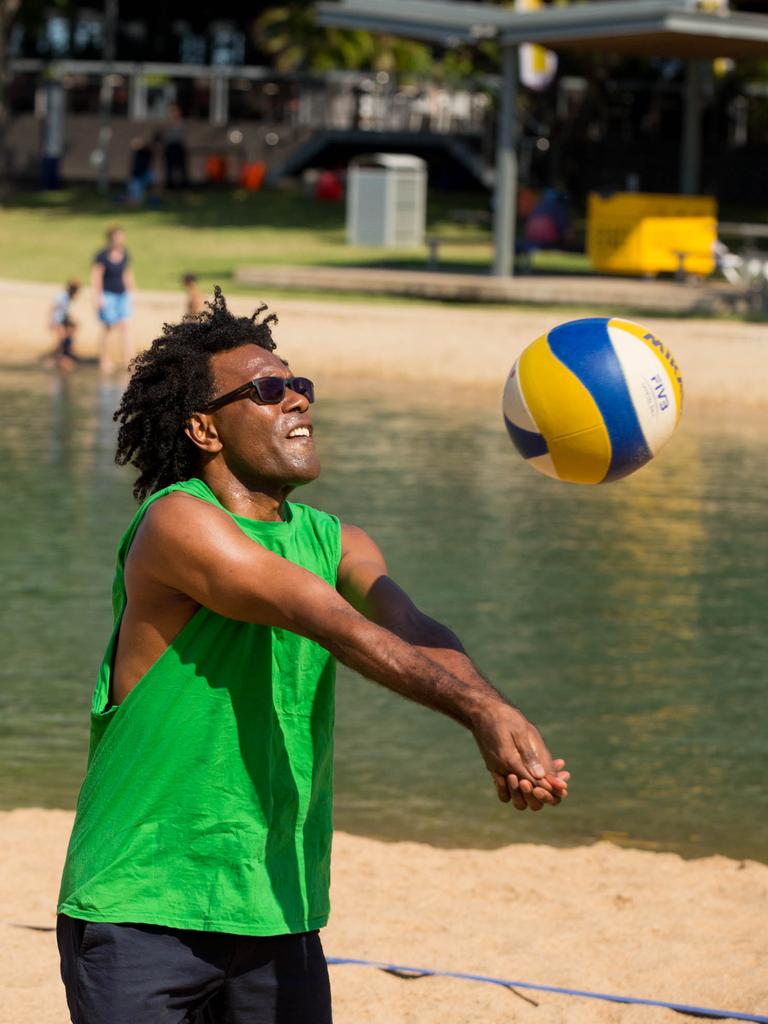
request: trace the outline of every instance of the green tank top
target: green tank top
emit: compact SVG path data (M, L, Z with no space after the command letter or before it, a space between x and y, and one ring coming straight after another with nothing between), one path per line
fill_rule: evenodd
M172 491L181 491L223 508L203 481L194 478L159 491L142 504L119 545L113 592L114 628L101 666L92 704L88 767L79 798L61 886L59 912L90 921L142 923L250 935L272 935L316 929L327 923L332 815L332 776L335 662L324 648L292 632L228 619L202 606L119 706L109 705L110 671L114 648L126 599L123 569L134 534L149 504ZM302 504L287 503L284 522L260 522L228 513L249 538L335 585L341 546L338 519Z

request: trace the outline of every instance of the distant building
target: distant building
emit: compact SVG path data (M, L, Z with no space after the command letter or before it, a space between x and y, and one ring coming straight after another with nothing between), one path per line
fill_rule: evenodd
M201 7L175 0L122 4L115 28L115 59L108 69L103 60L106 27L103 10L81 3L50 9L33 29L17 23L9 40L12 73L9 88L10 126L7 139L12 177L39 180L42 157L53 154L63 181L94 180L104 123L100 105L106 87L109 98L109 172L115 185L128 177L132 141L138 136L153 137L161 130L171 105L178 104L184 116L192 182L210 180L237 182L244 164L263 161L272 175L297 175L309 167L343 168L351 157L364 152L390 151L414 153L428 161L431 187L489 187L492 183L495 140L494 80L491 76L451 88L430 82L400 83L385 72L278 73L254 42L253 23L267 3L244 5L220 0L215 19L208 21ZM632 61L602 77L564 56L552 84L537 94L529 93L522 115L521 181L534 187L555 185L579 196L591 189L634 187L652 191L676 191L682 78L679 62L661 60L644 69ZM763 112L768 88L758 80L750 83L730 79L722 86L711 78L704 120L704 177L707 188L725 198L764 199L763 168L768 157L768 136ZM764 4L747 0L730 5L745 10L764 10ZM53 126L46 119L55 102L64 116Z

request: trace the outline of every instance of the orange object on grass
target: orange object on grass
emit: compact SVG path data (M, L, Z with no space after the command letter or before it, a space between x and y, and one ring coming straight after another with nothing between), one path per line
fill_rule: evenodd
M241 187L250 191L256 191L260 189L264 181L266 173L266 165L263 161L255 162L245 163L241 171L240 182Z
M206 182L213 184L219 184L225 181L227 177L228 168L226 158L220 154L212 154L206 159L204 172Z

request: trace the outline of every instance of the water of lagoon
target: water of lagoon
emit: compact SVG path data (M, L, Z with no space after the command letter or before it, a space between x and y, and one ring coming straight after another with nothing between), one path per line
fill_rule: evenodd
M452 405L449 385L436 395L367 384L321 400L315 407L324 472L321 479L295 496L367 528L385 552L392 574L427 612L453 627L484 672L538 723L553 751L566 757L573 774L571 798L556 810L521 815L498 803L472 740L460 727L343 670L339 674L336 749L336 827L367 836L484 848L522 841L570 845L606 838L637 847L768 859L768 789L764 786L766 683L768 664L765 581L768 576L768 462L760 430L721 431L726 415L685 417L674 441L655 462L632 478L603 488L571 487L541 478L515 456L502 428L496 395ZM84 765L89 696L110 623L109 595L116 542L132 513L131 472L113 465L115 389L85 368L64 381L39 369L1 369L4 605L4 655L0 664L0 806L73 807Z

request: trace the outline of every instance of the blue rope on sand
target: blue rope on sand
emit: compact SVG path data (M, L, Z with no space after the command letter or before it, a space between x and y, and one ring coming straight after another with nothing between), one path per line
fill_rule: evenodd
M601 993L526 982L506 980L487 976L417 967L398 965L351 958L327 957L327 962L332 965L351 965L371 967L405 978L418 978L428 976L448 977L492 984L511 989L518 988L627 1004L635 1004L665 1008L684 1014L707 1018L732 1019L768 1024L768 1016L694 1006L666 1001Z

